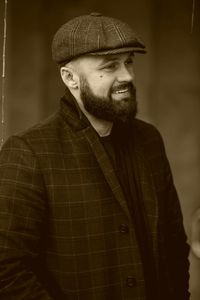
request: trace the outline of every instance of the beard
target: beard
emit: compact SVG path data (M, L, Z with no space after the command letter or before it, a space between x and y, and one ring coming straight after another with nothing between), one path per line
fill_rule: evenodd
M136 117L137 112L136 89L133 83L124 83L114 87L111 87L108 93L108 97L100 97L95 95L91 89L88 82L83 74L80 78L80 96L83 103L84 107L89 113L98 118L109 121L114 122L118 121L124 123ZM112 93L118 90L122 89L126 89L127 87L130 95L130 96L117 101L112 98Z

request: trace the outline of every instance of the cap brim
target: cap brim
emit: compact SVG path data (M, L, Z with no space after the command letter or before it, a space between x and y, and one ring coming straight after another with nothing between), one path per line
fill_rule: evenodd
M115 54L122 53L133 52L145 54L147 52L145 48L139 47L123 47L121 48L111 49L100 51L98 51L90 53L88 54L95 55L104 55Z

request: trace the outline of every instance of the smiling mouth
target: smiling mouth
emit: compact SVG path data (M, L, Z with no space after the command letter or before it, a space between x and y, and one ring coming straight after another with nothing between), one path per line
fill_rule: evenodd
M129 88L124 88L126 89L117 90L113 93L117 94L121 94L129 92Z

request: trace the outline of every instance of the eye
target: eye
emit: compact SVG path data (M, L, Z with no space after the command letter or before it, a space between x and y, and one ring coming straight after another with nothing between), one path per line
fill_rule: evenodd
M133 64L133 60L134 59L130 58L126 61L125 60L125 65L132 65Z
M117 63L116 62L112 62L110 63L109 63L105 65L104 65L103 69L106 70L111 71L116 69L117 67Z

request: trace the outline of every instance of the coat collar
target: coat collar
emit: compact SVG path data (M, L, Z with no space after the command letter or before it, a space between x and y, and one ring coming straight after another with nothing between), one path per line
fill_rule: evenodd
M77 103L75 99L68 89L65 94L61 99L60 104L60 113L64 119L71 129L75 131L79 131L84 129L87 127L91 126L89 121L88 120L82 112Z
M106 152L101 142L98 134L87 119L78 106L76 101L72 95L67 91L64 97L61 98L61 107L60 112L65 121L70 127L72 130L76 131L79 136L84 135L89 144L103 173L107 182L111 189L116 199L119 203L131 221L131 216L128 208L126 200L118 179L111 162L109 157Z
M84 129L83 132L90 145L102 171L108 184L110 187L115 197L127 215L131 221L131 217L127 204L123 191L120 185L119 181L112 164L109 157L106 152L98 136L94 130L90 127Z

